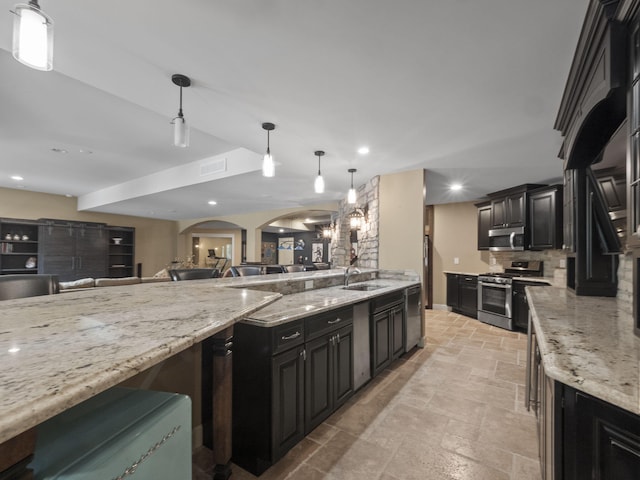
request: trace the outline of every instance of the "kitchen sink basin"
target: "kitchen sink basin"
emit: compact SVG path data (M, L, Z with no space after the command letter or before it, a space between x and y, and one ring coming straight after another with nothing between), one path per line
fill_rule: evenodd
M341 287L346 290L365 291L377 290L383 288L387 287L383 285L361 284L356 284L352 285Z

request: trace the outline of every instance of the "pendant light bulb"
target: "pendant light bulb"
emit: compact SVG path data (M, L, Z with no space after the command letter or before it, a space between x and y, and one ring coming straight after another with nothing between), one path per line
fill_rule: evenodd
M356 204L357 198L356 190L355 189L353 185L353 174L358 170L351 168L353 169L348 169L348 171L351 175L351 184L350 188L348 192L347 201L350 204Z
M264 177L275 177L275 165L271 154L269 148L263 158L262 169L262 173Z
M324 193L325 185L324 179L321 174L321 166L320 168L321 157L324 156L324 151L315 151L315 154L318 158L318 174L315 180L314 187L315 193L321 194Z
M179 147L185 148L189 146L189 127L186 122L184 116L180 115L175 117L173 121L174 127L174 146Z
M270 131L275 130L275 124L268 122L262 123L262 128L267 131L267 149L265 154L263 158L262 169L262 175L265 177L275 177L275 163L272 155L270 149Z
M30 0L28 4L17 4L12 12L14 16L13 34L13 46L12 51L14 58L28 67L43 71L52 71L53 49L53 22L51 18L40 10L37 0Z
M172 77L172 82L176 85L180 87L179 111L177 116L173 118L172 123L174 126L174 146L184 148L189 147L190 133L189 126L184 117L182 107L182 89L191 86L191 80L186 76L179 74L174 74Z

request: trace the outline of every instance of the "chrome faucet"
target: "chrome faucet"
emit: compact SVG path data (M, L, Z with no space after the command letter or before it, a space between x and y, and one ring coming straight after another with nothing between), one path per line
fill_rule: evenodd
M344 275L344 286L348 286L349 284L349 279L351 275L356 274L360 274L361 272L358 268L352 265L346 267ZM350 269L353 267L353 270Z

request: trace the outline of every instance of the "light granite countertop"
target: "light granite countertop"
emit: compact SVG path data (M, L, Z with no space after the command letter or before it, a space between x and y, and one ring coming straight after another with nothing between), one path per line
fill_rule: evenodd
M271 327L301 318L317 314L344 306L370 300L375 297L396 291L405 289L411 286L419 284L416 280L402 280L387 278L382 278L363 282L349 284L352 286L364 284L381 287L374 290L367 291L347 290L341 285L298 293L284 296L276 302L252 314L242 322L265 327Z
M632 316L620 309L615 298L578 296L566 289L553 287L527 287L527 296L546 374L553 379L636 414L640 414L640 339L634 334Z
M211 280L186 281L99 288L62 294L3 301L0 316L0 355L2 359L0 373L0 443L14 437L49 418L119 383L173 355L219 332L246 316L280 298L282 294L244 289L216 288Z
M216 279L216 285L227 287L245 287L247 288L265 286L275 287L277 290L277 285L303 281L326 281L338 278L342 280L345 270L343 266L330 269L276 274L245 276L243 277L225 277ZM358 268L361 275L374 275L380 270L369 268Z

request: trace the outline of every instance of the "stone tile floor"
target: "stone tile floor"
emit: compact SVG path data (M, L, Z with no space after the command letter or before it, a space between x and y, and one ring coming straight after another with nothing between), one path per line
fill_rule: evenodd
M536 436L535 417L523 408L526 355L526 335L493 327L464 316L444 311L426 310L427 348L412 350L354 395L352 399L312 432L275 465L260 476L260 480L352 480L534 480L540 480ZM203 448L194 454L194 480L211 478L210 452ZM244 480L257 478L234 464L232 480Z

